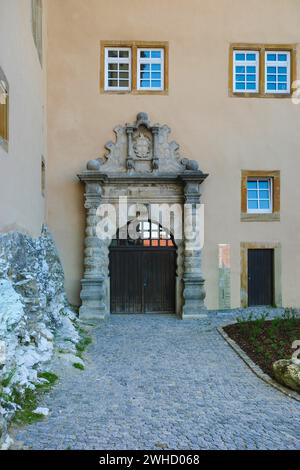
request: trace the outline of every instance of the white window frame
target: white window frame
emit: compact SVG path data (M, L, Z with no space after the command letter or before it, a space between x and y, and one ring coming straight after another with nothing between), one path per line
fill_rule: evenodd
M164 91L165 87L165 52L164 48L147 47L145 48L137 48L137 91ZM141 87L141 64L161 64L161 87ZM161 51L161 59L151 58L141 58L140 53L145 51L148 52L157 51Z
M288 96L291 92L291 51L289 50L266 50L265 53L265 94L288 94ZM267 78L268 73L267 72L267 67L272 67L270 66L277 67L282 66L287 67L287 83L288 87L287 90L268 90L267 87L268 83ZM276 60L277 61L268 61L267 58L267 54L286 54L288 59L286 60L288 61L280 62Z
M260 51L256 50L242 50L234 49L233 52L233 92L241 94L249 94L247 93L255 94L259 93L259 85L260 69ZM243 67L252 66L256 66L256 86L255 90L246 90L248 89L243 90L237 89L236 84L238 83L236 80L236 66L245 66ZM253 61L249 61L245 60L241 61L236 59L236 54L255 54L257 60ZM245 75L247 75L247 71L245 71Z
M105 91L131 91L132 87L132 51L130 47L105 47L105 83L104 87ZM118 64L129 64L129 78L128 76L129 85L128 87L116 86L109 86L109 79L108 75L109 71L109 63ZM128 58L113 58L109 57L109 51L128 51L129 53Z
M248 178L247 179L247 213L252 214L268 214L273 213L273 178L271 177L260 177L256 178L254 177L250 177ZM248 182L255 181L253 182L266 181L264 180L268 180L270 185L270 191L269 189L270 197L270 208L268 209L250 209L249 207L248 186ZM258 195L258 202L260 201L259 194L259 190L257 187Z

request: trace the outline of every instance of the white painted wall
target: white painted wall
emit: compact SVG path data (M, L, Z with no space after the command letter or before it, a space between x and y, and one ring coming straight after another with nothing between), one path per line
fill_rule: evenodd
M43 101L44 87L43 72L39 61L32 34L31 19L31 0L0 0L0 64L6 76L10 86L9 127L9 145L8 154L0 145L0 172L1 176L0 193L0 232L17 229L28 232L32 235L38 235L44 219L44 199L41 193L41 156L44 152L43 143Z

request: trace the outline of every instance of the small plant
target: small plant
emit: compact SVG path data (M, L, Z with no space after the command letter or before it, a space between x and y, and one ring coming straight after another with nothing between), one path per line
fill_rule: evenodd
M3 378L1 382L1 386L4 388L8 387L14 375L15 371L15 369L11 371L7 376Z
M45 383L37 384L34 390L27 388L23 393L16 389L13 390L12 394L9 398L12 403L17 403L18 409L13 419L13 422L18 425L23 425L32 424L45 418L45 416L40 414L34 413L34 411L37 407L41 392L46 392L58 381L58 376L52 372L47 371L38 373L38 378L48 380Z
M42 372L38 374L38 378L47 380L48 383L42 383L37 385L36 388L39 389L48 389L52 387L58 380L58 376L55 373L47 371L48 372Z
M74 362L73 367L82 371L84 370L84 366L80 363L75 363Z
M37 394L34 390L26 389L24 393L21 393L15 389L12 396L12 401L18 405L19 409L15 414L14 419L13 417L13 422L19 425L33 424L34 422L42 420L45 417L42 415L40 415L33 412L37 407Z
M91 337L87 336L84 336L76 346L77 352L81 354L83 353L92 342L92 341Z

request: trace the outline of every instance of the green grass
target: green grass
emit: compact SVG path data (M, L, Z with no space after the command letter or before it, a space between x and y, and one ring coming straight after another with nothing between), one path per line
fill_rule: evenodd
M83 353L92 342L92 341L91 337L87 336L84 336L79 342L76 346L77 352L81 354Z
M75 363L74 362L73 367L82 371L84 370L84 366L80 363Z
M41 372L37 374L39 378L46 379L48 383L37 384L35 390L27 389L22 394L17 390L13 390L12 396L9 397L11 401L17 404L20 408L15 414L13 418L13 423L21 426L35 423L35 422L43 420L46 416L32 412L38 407L38 402L43 392L47 392L58 380L58 376L51 372Z
M12 398L13 402L18 404L22 408L16 412L13 419L13 423L20 425L32 424L43 419L45 417L42 415L36 414L32 412L37 408L37 403L38 399L36 391L30 390L31 389L26 389L23 395L17 391L14 391Z
M55 373L51 372L40 372L42 373L38 373L38 378L44 379L48 381L48 383L45 383L39 384L35 387L40 390L47 390L53 386L58 381L58 377Z
M15 368L14 370L12 370L10 374L2 380L0 385L4 388L8 387L15 372Z

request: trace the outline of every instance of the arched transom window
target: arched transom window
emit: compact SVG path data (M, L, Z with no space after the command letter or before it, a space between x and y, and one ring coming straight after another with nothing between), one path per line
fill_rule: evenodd
M168 248L175 247L174 239L172 235L160 225L160 224L148 221L138 221L129 223L125 229L121 229L117 232L117 236L112 242L112 246L136 246L153 248L162 247Z

